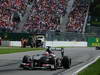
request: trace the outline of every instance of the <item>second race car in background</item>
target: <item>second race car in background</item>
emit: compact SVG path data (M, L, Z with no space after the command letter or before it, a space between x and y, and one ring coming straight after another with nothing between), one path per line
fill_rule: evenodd
M96 50L100 50L100 46L96 46Z

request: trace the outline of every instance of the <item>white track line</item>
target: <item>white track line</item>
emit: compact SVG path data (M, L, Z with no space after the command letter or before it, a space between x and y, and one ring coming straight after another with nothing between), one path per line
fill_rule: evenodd
M96 59L91 62L87 64L78 70L71 75L78 75L79 72L86 68L90 65L96 62L100 57L100 56L98 56L95 58Z

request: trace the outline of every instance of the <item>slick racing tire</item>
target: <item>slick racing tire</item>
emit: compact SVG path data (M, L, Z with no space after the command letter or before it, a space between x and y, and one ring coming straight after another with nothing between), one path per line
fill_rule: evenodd
M25 55L22 60L23 63L27 63L31 61L31 57L27 55Z
M31 70L32 68L31 57L27 55L25 55L22 60L22 63L31 64L28 66L21 65L24 70Z
M64 56L62 59L62 67L65 69L69 69L71 64L71 59L68 58L68 56Z

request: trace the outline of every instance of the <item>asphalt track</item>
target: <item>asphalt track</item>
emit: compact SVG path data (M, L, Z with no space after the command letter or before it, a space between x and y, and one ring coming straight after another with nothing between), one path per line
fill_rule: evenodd
M29 55L33 55L38 53L42 53L42 51L33 51L29 52L19 53L10 54L0 55L0 75L71 75L81 67L92 60L97 56L100 55L100 51L99 50L95 50L95 48L66 48L65 51L65 55L69 56L70 58L71 56L72 62L71 68L67 70L61 69L55 70L57 71L52 71L44 69L32 70L28 71L30 70L23 70L19 68L19 65L21 61L20 61L23 56L28 54ZM61 55L60 54L56 52L57 55Z

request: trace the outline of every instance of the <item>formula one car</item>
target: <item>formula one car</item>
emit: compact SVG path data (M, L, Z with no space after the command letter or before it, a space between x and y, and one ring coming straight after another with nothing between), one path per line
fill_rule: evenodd
M64 49L62 48L50 48L50 49L52 52L51 54L50 55L47 51L42 54L38 54L34 55L31 57L27 55L24 56L22 60L22 63L20 65L21 68L26 69L31 69L42 68L46 68L51 70L55 70L59 68L63 68L66 69L70 68L71 64L71 58L67 57L69 56L64 56ZM53 52L55 52L58 51L59 51L61 55L60 57L57 57Z
M96 50L100 50L100 46L96 46Z

